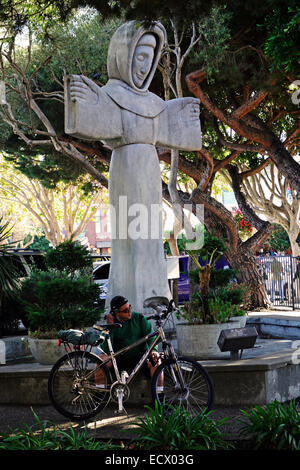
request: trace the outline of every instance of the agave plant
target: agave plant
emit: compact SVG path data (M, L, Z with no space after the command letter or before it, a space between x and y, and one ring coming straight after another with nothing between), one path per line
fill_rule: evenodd
M12 297L15 291L19 286L19 278L17 270L13 262L14 261L14 257L10 250L14 247L14 243L8 241L11 233L11 229L8 223L3 222L3 218L0 216L0 307L3 299L8 297Z

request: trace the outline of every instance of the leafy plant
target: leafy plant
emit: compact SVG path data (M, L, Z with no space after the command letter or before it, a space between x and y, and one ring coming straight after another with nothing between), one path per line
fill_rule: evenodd
M264 407L258 406L247 412L242 410L247 420L242 420L243 426L242 433L253 435L253 439L255 443L255 449L261 449L296 450L300 450L300 417L296 402L292 400L287 403L283 404L275 400Z
M213 234L205 232L204 237L204 245L200 250L188 251L189 255L197 269L188 271L190 278L192 277L194 283L199 282L199 291L191 295L190 300L184 307L182 311L181 316L190 323L195 324L211 324L228 322L229 317L243 315L245 311L239 307L243 302L244 287L238 286L235 282L229 283L234 277L237 271L230 269L215 269L216 263L226 250L225 243Z
M234 283L231 283L226 286L220 287L215 289L212 297L217 298L225 302L228 302L235 306L237 305L241 305L243 301L243 297L244 291L243 287L238 285Z
M192 260L198 271L200 292L201 292L202 314L204 324L205 323L214 323L214 320L210 312L209 305L210 282L211 272L219 258L223 255L226 250L225 243L213 234L206 232L204 234L204 243L201 249L195 250L186 250ZM205 264L203 266L199 261L199 255Z
M9 240L11 233L11 229L8 223L3 221L3 217L0 217L0 335L16 330L18 326L18 320L15 307L16 305L15 298L17 297L20 286L20 276L17 268L19 260L12 250L15 245L11 242Z
M2 217L0 217L0 306L1 304L1 300L5 297L11 297L14 295L14 291L19 288L19 275L14 263L14 259L17 257L10 250L15 246L9 240L11 233L11 229L9 226L9 224L4 222Z
M0 434L0 450L111 450L118 449L121 447L113 445L110 440L108 443L96 441L94 437L88 437L86 426L81 431L75 432L74 428L70 425L69 430L63 430L49 420L42 421L33 410L34 417L36 422L34 426L25 425L25 427L16 429L12 434ZM36 425L39 429L33 429Z
M168 408L168 413L166 413L164 403L160 408L156 401L154 407L145 406L149 410L149 414L142 418L138 418L134 424L138 427L131 430L138 436L134 440L138 446L146 450L154 449L161 450L181 450L185 449L204 450L208 450L229 449L231 446L224 439L220 429L227 419L226 418L217 422L213 420L205 410L199 415L195 417L190 416L187 410L180 406Z
M244 315L244 310L240 309L238 305L233 304L229 301L224 300L222 297L215 296L209 298L208 301L211 319L210 323L212 324L223 323L228 322L230 317L236 316L240 316ZM199 324L203 323L203 310L201 297L201 293L198 293L192 295L192 301L186 303L182 311L182 317L186 319L190 323Z

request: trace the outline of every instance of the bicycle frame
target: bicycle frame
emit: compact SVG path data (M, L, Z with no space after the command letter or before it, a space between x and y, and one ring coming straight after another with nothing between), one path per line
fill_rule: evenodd
M114 371L116 375L117 381L121 382L121 376L115 358L120 355L147 341L149 339L155 336L157 337L155 339L148 349L143 355L134 368L128 377L126 378L124 383L128 385L139 371L146 361L155 347L161 341L163 345L163 349L165 349L167 344L168 344L171 351L171 355L174 356L173 346L166 342L165 334L162 327L160 325L155 331L138 340L130 345L123 348L116 352L114 352L109 335L107 341L110 354L103 362L101 366L97 366L87 377L93 374L98 370L104 365L111 361L113 365ZM102 388L103 391L109 391L109 389ZM103 332L106 330L103 328Z
M162 341L163 343L165 340L165 336L163 331L160 326L158 329L133 343L130 345L123 348L116 352L114 352L111 341L109 335L107 341L110 354L103 362L104 365L111 361L113 365L114 371L116 375L117 381L121 381L121 377L119 369L116 362L115 358L139 345L144 343L156 335L155 339L148 349L143 355L126 380L126 384L129 384L144 364L151 353L157 344ZM97 366L96 370L100 368Z

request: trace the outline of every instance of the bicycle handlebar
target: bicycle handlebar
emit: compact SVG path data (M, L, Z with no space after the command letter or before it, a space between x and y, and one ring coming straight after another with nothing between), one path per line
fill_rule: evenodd
M158 320L165 319L168 315L171 312L176 310L175 303L173 299L171 299L167 308L162 312L157 312L154 314L147 317L148 320L155 319L153 320Z

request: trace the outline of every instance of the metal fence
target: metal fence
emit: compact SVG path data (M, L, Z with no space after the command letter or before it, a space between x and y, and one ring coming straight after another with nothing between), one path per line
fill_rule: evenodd
M294 308L300 308L300 257L286 256L259 256L257 259L259 266L261 267L264 279L266 290L274 306L285 306Z

